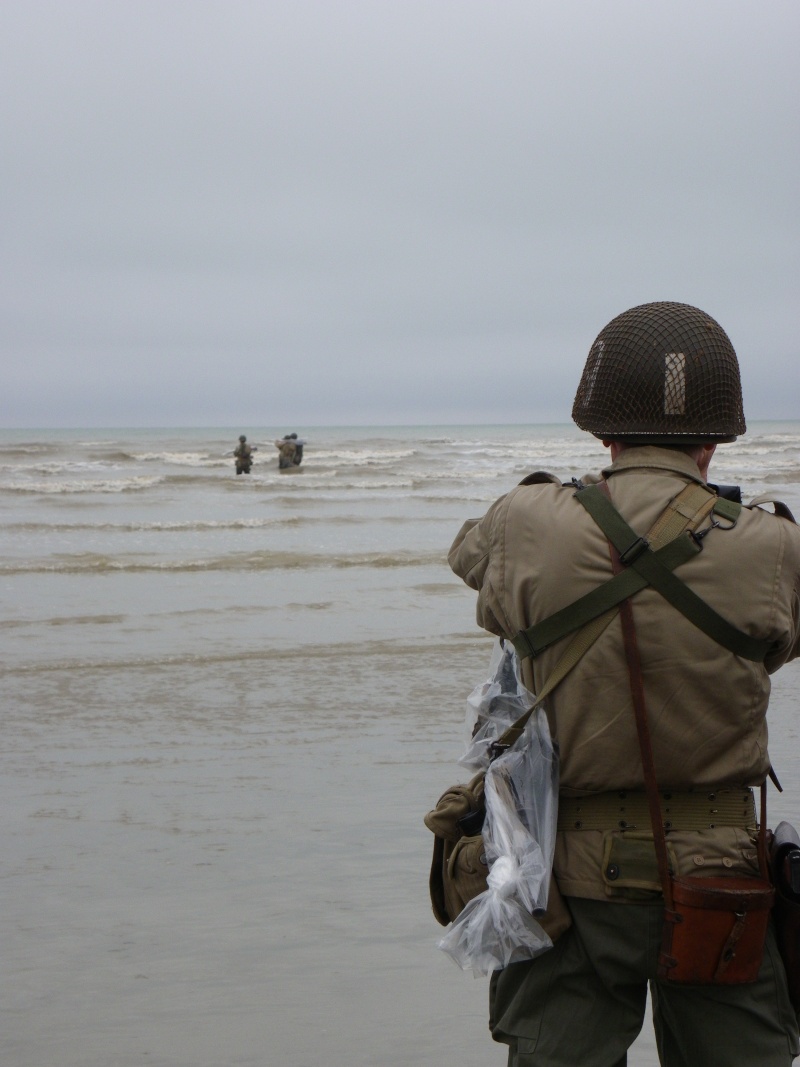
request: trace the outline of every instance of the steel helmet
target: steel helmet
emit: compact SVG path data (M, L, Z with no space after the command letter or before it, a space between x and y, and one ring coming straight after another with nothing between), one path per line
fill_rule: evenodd
M246 436L244 435L240 435L239 437L239 441L241 442L245 442L246 440Z
M602 330L591 347L571 412L578 426L600 438L652 444L720 442L732 441L746 430L738 362L734 348L723 328L710 316L689 304L658 302L637 306L616 317Z

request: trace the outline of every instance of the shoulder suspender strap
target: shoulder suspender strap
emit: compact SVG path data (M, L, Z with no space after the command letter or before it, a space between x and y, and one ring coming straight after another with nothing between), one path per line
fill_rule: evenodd
M522 734L527 723L533 713L544 701L549 694L579 661L600 634L616 615L616 610L612 609L594 618L576 633L560 657L539 691L535 704L530 708L502 734L492 746L492 755L495 756L512 747ZM529 653L519 653L522 658Z
M691 622L719 644L735 654L756 662L763 662L771 643L754 638L733 626L700 598L680 579L664 566L645 539L637 536L599 487L591 486L575 494L577 498L597 523L617 550L626 569L633 569Z
M742 509L742 504L736 501L730 500L723 498L718 498L715 503L713 509L714 513L732 522L736 522Z
M552 645L602 613L616 607L627 597L633 595L648 584L647 580L632 569L628 569L553 615L515 635L513 642L520 657L535 657ZM688 528L695 528L712 510L717 498L706 488L697 483L689 483L668 505L648 533L647 540L665 566L671 571L701 550L699 544L690 538L681 539L677 536Z
M546 619L515 635L513 643L520 657L535 657L562 638L608 610L616 607L623 601L646 587L649 583L646 577L630 567ZM698 553L701 547L688 537L673 541L655 553L661 565L669 572Z
M648 533L646 538L654 550L676 538L687 529L695 530L710 513L715 510L718 499L708 487L696 482L689 482L678 495L671 500ZM606 486L606 481L601 485Z
M508 728L492 746L492 753L495 757L514 745L522 734L532 714L578 662L616 615L619 604L628 596L648 584L635 572L628 570L618 574L606 584L539 625L548 627L549 639L541 629L541 638L536 633L536 641L547 640L537 651L577 630L538 693L536 703ZM716 497L698 483L692 483L673 499L648 533L648 538L663 564L671 569L700 551L699 545L689 538L673 540L687 528L695 528L712 509ZM521 658L532 655L527 637L539 628L533 627L515 636L513 643ZM559 614L563 617L560 623L553 625Z

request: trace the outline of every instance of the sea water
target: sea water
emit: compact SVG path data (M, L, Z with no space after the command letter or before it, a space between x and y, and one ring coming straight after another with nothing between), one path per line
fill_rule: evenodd
M601 467L609 458L599 442L567 425L545 427L295 428L307 442L302 468L282 474L273 441L286 430L244 428L257 448L252 474L236 477L231 456L240 429L13 431L0 432L0 589L2 593L2 928L0 1060L11 1067L256 1067L426 1067L447 1062L472 1067L505 1063L505 1049L491 1044L486 1021L487 983L462 973L434 946L439 933L426 895L431 839L421 820L443 789L464 774L457 766L467 694L485 677L493 640L474 626L474 596L447 569L446 552L460 526L534 469L552 470L567 479ZM800 423L764 423L716 453L711 480L741 485L745 498L771 491L800 514ZM787 791L771 798L771 822L800 816L800 777L792 664L775 677L770 751ZM648 1021L628 1060L633 1067L657 1063Z

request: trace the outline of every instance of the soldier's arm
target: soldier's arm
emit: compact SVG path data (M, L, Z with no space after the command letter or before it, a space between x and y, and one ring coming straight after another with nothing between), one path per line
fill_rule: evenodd
M778 564L775 582L776 596L772 623L778 635L777 639L765 658L765 667L770 674L776 671L785 663L800 656L800 527L790 519L776 517L774 521L778 523L782 542L778 552Z
M492 552L499 549L497 537L502 535L502 526L507 498L505 497L495 502L482 519L470 519L465 522L455 539L448 555L448 562L452 570L470 587L478 591L476 618L479 625L488 632L501 636L508 636L510 631L500 601L492 584Z

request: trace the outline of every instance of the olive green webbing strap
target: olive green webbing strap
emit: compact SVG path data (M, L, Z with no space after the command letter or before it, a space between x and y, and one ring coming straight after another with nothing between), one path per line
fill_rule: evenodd
M529 657L534 658L545 649L601 614L615 608L623 601L648 585L648 579L629 566L610 580L544 620L515 635L512 642L521 658ZM684 530L696 528L716 507L718 500L710 490L698 483L690 483L669 503L647 535L647 541L664 567L670 571L701 551L701 546L689 537L679 538Z
M577 663L603 630L607 627L616 614L615 608L593 619L578 632L572 639L538 693L535 704L530 708L499 737L491 747L492 755L496 756L514 745L519 738L533 713L541 706L548 695L563 679Z
M634 570L690 621L719 644L735 654L752 661L763 662L771 642L754 638L733 626L700 598L680 579L671 572L651 549L646 539L638 537L599 487L591 486L575 494L577 498L604 532L617 551L626 570Z
M715 510L718 499L708 487L696 482L689 482L676 497L671 500L648 533L647 538L652 548L657 549L672 541L687 529L695 530L710 513Z
M510 726L492 746L492 753L497 755L514 745L522 734L532 714L578 662L616 615L620 603L649 584L642 576L628 568L597 589L537 625L519 633L511 640L521 658L531 657L576 630L575 634L540 690L535 704ZM689 538L677 540L680 534L688 529L696 529L718 504L718 498L705 486L692 482L687 485L667 506L648 532L647 539L664 565L671 569L700 552L700 546ZM537 643L534 651L528 638L534 631ZM723 511L725 518L733 519L735 515Z
M644 587L641 578L630 571L626 572L614 593L614 605L598 614L593 601L576 616L580 620L575 624L573 615L570 627L562 636L581 626L579 632L575 634L540 690L535 704L504 732L492 747L494 753L498 754L510 747L518 740L533 713L576 664L617 614L616 604L627 596L627 576L632 574L634 591ZM648 533L649 542L658 549L689 527L695 528L712 510L716 498L705 488L692 482L671 502ZM513 642L521 659L531 654L518 646L516 637ZM685 547L675 554L676 564L686 558ZM692 556L700 548L687 541ZM582 600L589 601L592 595Z

